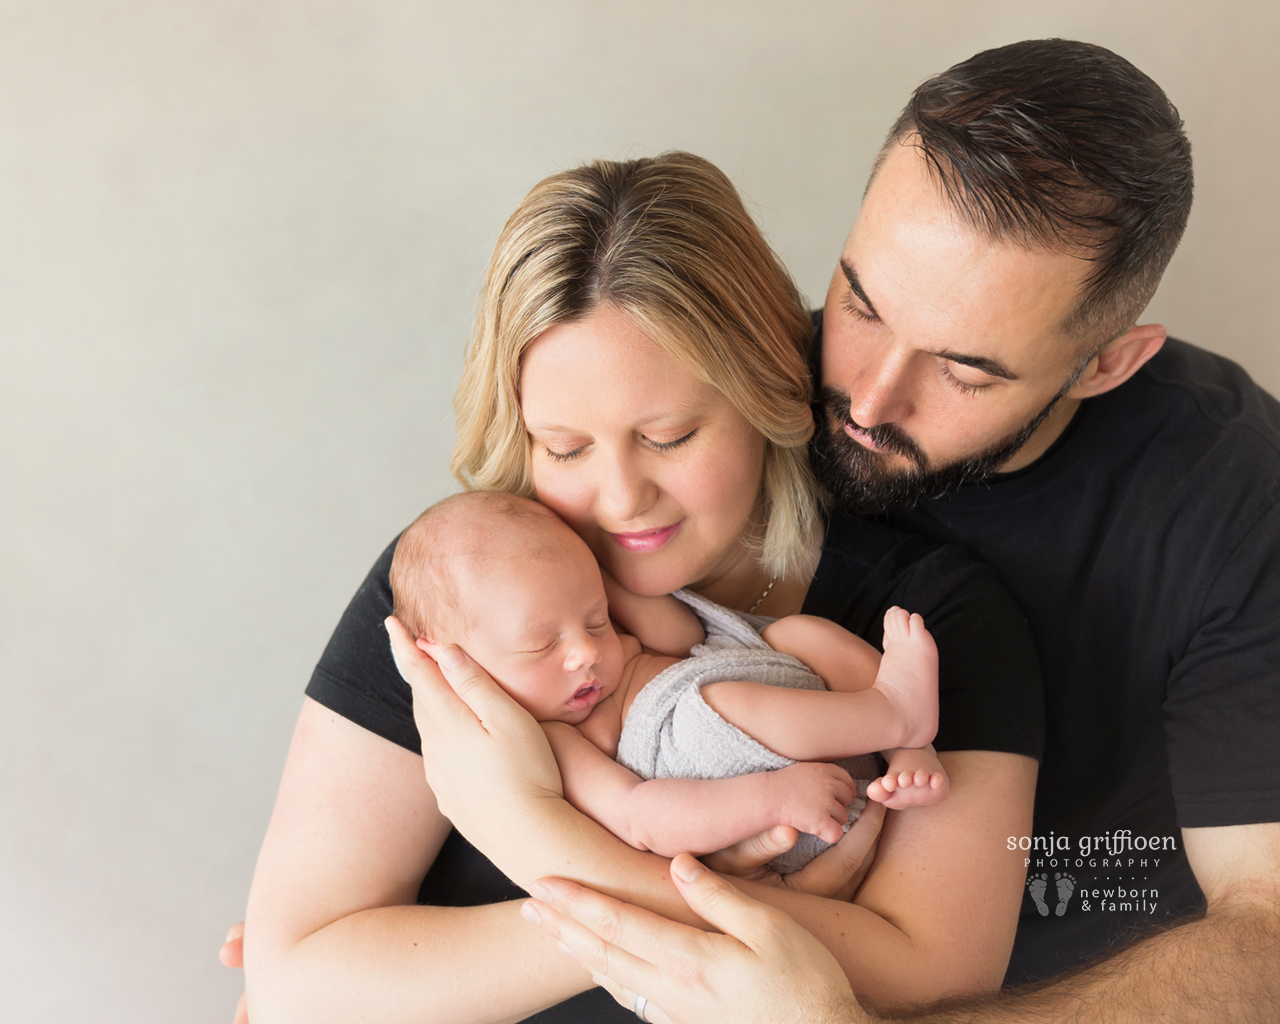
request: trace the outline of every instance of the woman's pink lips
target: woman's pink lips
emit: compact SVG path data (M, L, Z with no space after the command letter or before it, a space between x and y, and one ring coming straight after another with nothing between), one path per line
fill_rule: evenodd
M626 550L636 552L646 552L655 550L666 544L678 531L682 525L683 519L668 526L651 530L632 533L610 533L611 537L622 547Z

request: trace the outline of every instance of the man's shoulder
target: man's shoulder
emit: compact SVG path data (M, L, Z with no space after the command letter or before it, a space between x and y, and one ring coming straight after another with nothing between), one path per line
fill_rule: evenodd
M1219 566L1250 532L1273 519L1280 504L1280 403L1230 359L1172 338L1129 382L1100 399L1099 413L1082 426L1074 459L1067 459L1067 482L1122 516L1141 534L1160 534L1167 555L1190 563Z
M1092 426L1083 430L1090 452L1106 452L1103 462L1112 462L1133 481L1143 478L1170 488L1181 481L1184 486L1223 487L1232 492L1271 493L1280 477L1280 404L1239 365L1220 355L1176 339L1172 339L1126 384L1089 402L1098 403Z
M1210 433L1239 428L1255 431L1280 448L1280 403L1236 363L1225 357L1178 339L1169 338L1160 352L1147 363L1134 378L1135 391L1148 402L1156 401L1165 415L1177 417Z

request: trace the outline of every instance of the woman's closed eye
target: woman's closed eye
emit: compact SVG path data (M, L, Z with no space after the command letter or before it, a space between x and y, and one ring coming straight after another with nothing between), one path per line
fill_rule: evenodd
M588 445L583 445L569 451L557 451L548 447L544 447L547 456L554 461L561 462L571 461L581 455L586 449Z
M690 443L698 433L698 427L681 436L669 441L658 440L644 435L641 435L649 447L658 452L667 452L676 450ZM590 445L584 444L570 450L559 450L543 445L546 454L552 461L561 462L568 462L580 457Z
M675 450L686 445L692 441L699 431L697 427L683 436L670 441L661 441L646 437L645 439L655 450L663 452Z

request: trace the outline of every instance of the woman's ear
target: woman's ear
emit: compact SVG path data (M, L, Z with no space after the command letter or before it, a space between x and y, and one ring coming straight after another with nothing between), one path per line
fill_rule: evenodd
M1126 381L1160 350L1167 336L1166 328L1160 324L1138 325L1121 336L1107 343L1090 361L1065 397L1079 399L1093 397L1113 389Z

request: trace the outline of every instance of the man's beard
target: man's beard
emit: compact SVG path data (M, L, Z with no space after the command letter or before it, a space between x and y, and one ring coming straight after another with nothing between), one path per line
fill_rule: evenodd
M821 422L813 443L815 472L841 508L856 514L874 515L911 507L921 501L935 499L961 485L986 480L1024 446L1076 380L1075 376L1031 421L993 445L975 455L931 469L924 454L915 441L893 423L863 429L850 419L850 397L828 386L820 391ZM870 448L849 437L844 428L851 424L878 447ZM913 465L904 469L890 469L887 460L893 454L903 455Z

